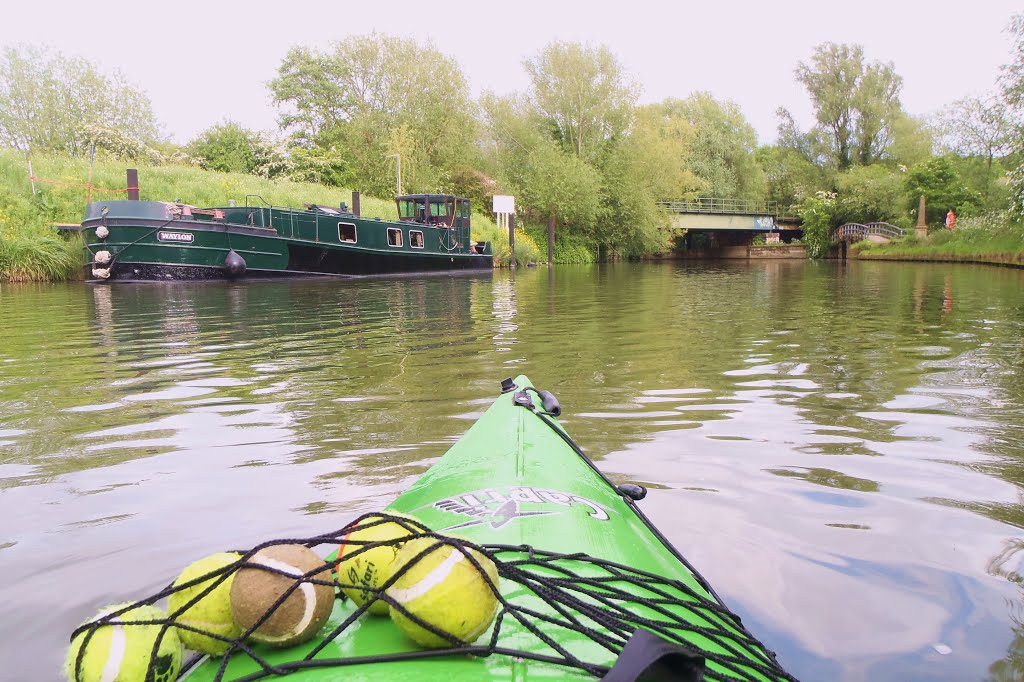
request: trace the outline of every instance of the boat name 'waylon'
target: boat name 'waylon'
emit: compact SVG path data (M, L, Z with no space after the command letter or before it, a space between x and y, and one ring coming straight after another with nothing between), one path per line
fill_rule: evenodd
M160 231L157 235L158 240L164 242L169 242L192 243L194 239L194 235L191 233L164 231Z
M492 528L498 528L518 518L529 516L557 514L570 507L577 506L587 509L589 517L601 521L608 521L609 514L601 504L584 497L552 489L521 486L517 487L506 486L479 490L448 497L433 503L435 509L472 518L470 520L447 527L443 531L489 523Z

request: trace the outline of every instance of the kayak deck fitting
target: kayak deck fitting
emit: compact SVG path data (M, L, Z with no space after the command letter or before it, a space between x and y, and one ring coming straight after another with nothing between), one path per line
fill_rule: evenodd
M355 525L394 522L459 548L478 550L497 564L499 608L492 626L474 642L453 642L452 648L427 650L413 643L389 618L373 616L339 593L328 623L311 642L285 649L272 649L237 640L223 657L195 656L178 677L193 682L264 679L287 673L289 681L366 680L593 680L669 680L794 680L778 664L773 653L750 634L697 572L642 514L634 503L644 495L641 486L615 486L589 460L558 423L559 406L551 394L534 389L525 375L502 383L502 395L453 447L381 514L368 515L333 533L284 542L305 544L321 554L338 548ZM264 543L210 576L224 581L259 549L275 543ZM331 572L337 560L333 554L308 582L345 580ZM169 588L139 603L154 604L175 588ZM381 590L380 598L393 603L384 590L400 576L396 574ZM431 530L410 525L410 516Z

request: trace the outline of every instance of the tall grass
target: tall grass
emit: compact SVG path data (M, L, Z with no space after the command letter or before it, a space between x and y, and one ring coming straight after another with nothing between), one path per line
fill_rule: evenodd
M14 150L0 149L0 281L54 281L72 277L83 263L80 241L59 237L53 223L80 223L88 197L86 188L74 185L86 183L89 168L87 159L40 155L32 155L33 169L36 176L56 183L36 182L37 194L32 194L26 156ZM248 194L255 194L274 206L299 207L309 203L337 206L342 200L351 204L351 190L285 180L270 180L246 174L214 172L186 166L145 166L139 165L140 199L182 202L198 206L226 206L232 199L242 206ZM96 188L121 189L126 188L125 161L97 160L94 167L92 183ZM393 200L363 195L361 199L361 215L397 220L397 209ZM473 239L483 242L499 231L487 216L473 215ZM127 195L93 190L92 201L100 201L106 198L124 199Z
M490 241L492 245L495 267L508 267L511 259L511 252L507 230L499 228L490 217L486 218L474 216L473 238L478 241ZM515 228L515 259L518 266L525 266L539 261L541 252L538 246L531 236L519 228Z

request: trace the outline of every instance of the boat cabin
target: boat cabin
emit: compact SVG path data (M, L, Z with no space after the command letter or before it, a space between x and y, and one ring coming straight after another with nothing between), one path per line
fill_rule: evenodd
M468 229L470 225L470 200L450 195L426 194L416 194L396 197L396 201L398 208L399 220L403 222L410 222Z

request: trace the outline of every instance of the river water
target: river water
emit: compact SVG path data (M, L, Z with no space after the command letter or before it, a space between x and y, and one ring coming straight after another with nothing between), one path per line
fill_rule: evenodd
M491 402L502 378L522 373L560 397L568 431L616 482L637 481L651 488L642 508L795 675L806 680L1019 680L1024 674L1024 594L1020 588L1024 539L1024 271L965 265L775 262L562 267L469 277L284 281L238 284L3 286L0 291L0 641L4 679L56 679L70 629L105 604L138 598L164 587L184 565L209 552L336 529L355 516L382 507L435 461Z

